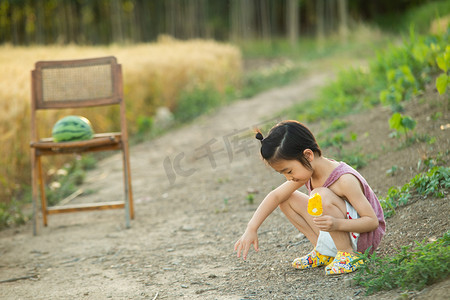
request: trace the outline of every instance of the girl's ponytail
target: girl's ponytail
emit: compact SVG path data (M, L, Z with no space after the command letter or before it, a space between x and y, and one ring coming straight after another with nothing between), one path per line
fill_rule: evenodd
M261 132L259 131L257 131L256 136L255 134L256 139L260 140L261 144L262 142L264 139L264 138Z

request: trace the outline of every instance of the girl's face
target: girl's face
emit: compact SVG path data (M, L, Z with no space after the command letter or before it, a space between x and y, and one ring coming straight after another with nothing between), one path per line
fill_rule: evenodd
M313 171L307 168L297 160L278 160L278 161L270 163L269 164L274 170L285 176L287 180L292 181L298 182L304 184L312 177Z

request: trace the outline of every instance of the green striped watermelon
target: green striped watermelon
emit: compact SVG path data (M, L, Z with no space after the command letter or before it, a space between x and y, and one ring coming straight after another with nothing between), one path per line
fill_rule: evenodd
M80 116L75 116L71 115L63 118L56 122L53 128L52 133L53 138L55 142L76 141L87 140L92 138L94 133L90 122L87 118Z

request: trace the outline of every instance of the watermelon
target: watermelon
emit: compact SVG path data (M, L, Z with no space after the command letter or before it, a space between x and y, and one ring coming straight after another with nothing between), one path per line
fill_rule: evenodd
M91 139L94 133L90 122L87 118L80 116L67 116L57 121L54 126L52 131L52 135L55 142L78 141Z

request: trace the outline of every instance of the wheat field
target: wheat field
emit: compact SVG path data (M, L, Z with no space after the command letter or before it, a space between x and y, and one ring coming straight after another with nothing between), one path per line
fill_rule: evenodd
M214 86L218 91L223 91L229 86L235 86L239 81L242 71L241 53L237 47L208 40L179 41L163 35L155 43L124 46L93 47L72 45L66 46L40 46L24 47L0 46L0 137L0 202L7 202L25 185L29 185L31 180L30 165L30 128L31 71L34 67L35 62L43 60L56 60L79 59L114 55L122 65L124 80L124 96L127 108L128 127L131 135L137 130L135 120L140 116L151 117L159 106L165 106L172 109L176 106L178 97L182 91L197 86L206 84ZM92 113L85 111L68 111L58 112L50 110L42 112L40 128L41 137L49 136L54 123L61 117L68 114L80 114L85 116L93 123L94 131L115 130L117 125L110 119L111 112L96 111Z

